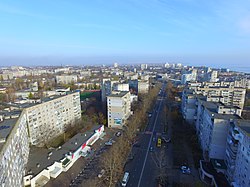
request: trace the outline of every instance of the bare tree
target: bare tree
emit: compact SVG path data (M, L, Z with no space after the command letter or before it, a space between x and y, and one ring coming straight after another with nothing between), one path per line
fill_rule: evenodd
M154 153L156 154L152 155L153 160L155 163L158 169L157 171L158 171L157 179L159 183L159 184L164 185L168 184L167 183L167 176L166 169L167 163L167 159L163 149L162 148L159 154Z

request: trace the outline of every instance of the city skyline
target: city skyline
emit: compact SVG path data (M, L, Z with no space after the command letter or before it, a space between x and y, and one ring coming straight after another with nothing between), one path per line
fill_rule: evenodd
M199 1L195 0L155 1L131 1L94 1L88 2L76 1L72 2L68 1L1 1L0 6L0 20L2 24L0 43L0 59L1 65L51 65L67 65L97 64L128 63L155 63L178 62L188 65L206 65L214 67L223 66L228 68L249 67L250 56L248 52L250 45L250 13L248 9L250 2L245 0L237 1Z

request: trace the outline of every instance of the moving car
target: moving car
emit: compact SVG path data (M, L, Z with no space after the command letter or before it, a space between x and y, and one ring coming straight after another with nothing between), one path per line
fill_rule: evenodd
M153 152L154 150L152 146L150 148L150 152Z

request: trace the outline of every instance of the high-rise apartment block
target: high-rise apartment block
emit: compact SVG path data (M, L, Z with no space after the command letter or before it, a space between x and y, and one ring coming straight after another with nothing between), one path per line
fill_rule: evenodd
M0 114L0 186L6 187L13 186L23 186L25 182L23 179L28 161L30 151L29 144L38 146L42 145L51 139L64 132L68 128L81 118L80 96L79 92L73 92L63 96L55 96L42 99L41 103L27 104L25 107L12 104L11 108L22 108L22 111L17 112L13 111Z
M34 106L28 106L24 111L25 116L26 114L27 120L27 125L29 133L30 141L31 145L43 145L47 141L63 133L68 128L73 125L78 120L80 120L81 116L80 96L79 92L75 92L70 94L62 96L52 96L48 98L42 99L42 103L33 105Z
M220 159L224 159L225 155L225 148L227 136L230 120L241 119L239 115L242 110L237 107L228 107L221 103L208 101L204 99L198 99L198 104L196 118L196 130L203 153L204 157L207 158Z
M182 75L181 78L181 82L182 84L186 84L188 82L196 81L197 79L197 69L193 69L191 73L187 73Z
M232 186L240 186L245 187L250 185L250 174L249 170L250 166L250 121L248 120L234 120L236 121L231 122L229 131L227 139L226 151L225 162L227 166L226 175L226 176L228 180Z
M190 86L184 89L182 95L182 110L183 116L185 120L191 123L193 123L195 119L195 115L197 108L197 98L201 96L205 97L207 101L217 102L221 102L227 106L234 106L243 109L245 100L246 89L242 88L238 88L229 86L213 86L215 85L210 86L206 84L205 86L200 86L200 84L190 84Z
M27 127L26 118L25 114L21 114L19 118L18 117L7 119L1 118L0 127L0 187L7 187L14 186L16 187L23 186L23 177L25 173L26 163L27 165L29 154L29 141Z
M107 107L108 123L108 127L121 128L124 124L125 126L126 121L129 117L131 114L131 107L130 96L130 92L113 92L112 94L107 97Z
M143 70L147 69L147 64L141 64L141 70Z
M149 92L149 81L138 81L138 93L143 93L144 94Z
M218 181L213 175L216 175L204 170L206 164L211 166L218 172L225 174L228 181L232 186L237 187L239 186L246 187L250 185L250 174L249 169L250 165L250 140L249 136L250 132L250 121L242 119L241 115L244 105L246 90L242 81L236 82L218 82L188 83L188 87L183 90L182 101L182 111L184 119L190 123L195 124L195 128L205 161L201 161L201 179L208 178L211 184L216 186Z

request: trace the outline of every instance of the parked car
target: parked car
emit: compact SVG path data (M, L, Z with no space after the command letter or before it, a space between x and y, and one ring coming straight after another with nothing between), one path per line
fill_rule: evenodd
M98 178L100 178L104 175L105 171L103 168L98 175Z
M108 141L109 142L105 142L105 145L110 146L113 144L112 142Z
M181 172L184 174L190 174L191 172L190 168L188 166L184 165L182 166L181 167Z
M117 137L121 136L121 132L119 131L115 134Z
M128 157L129 160L133 160L134 158L134 156L131 152Z

